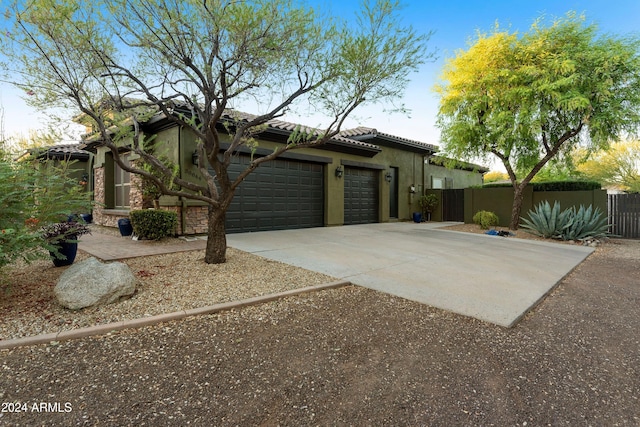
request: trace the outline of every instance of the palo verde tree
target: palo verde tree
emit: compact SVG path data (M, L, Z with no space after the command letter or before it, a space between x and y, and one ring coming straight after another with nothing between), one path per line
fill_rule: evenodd
M337 135L345 119L359 106L368 102L382 103L388 107L404 90L410 73L431 56L425 48L430 34L419 34L400 22L398 1L380 0L373 3L365 2L355 22L342 22L340 18L321 14L306 4L288 0L15 0L6 13L13 26L3 47L9 79L30 92L27 101L38 107L68 107L94 128L94 139L110 149L118 166L156 183L164 194L199 200L208 203L208 241L205 258L206 263L224 263L226 254L225 214L236 190L244 178L261 164L272 160L287 150L321 145ZM199 170L207 184L201 185L182 179L146 148L147 142L139 126L153 114L161 114L178 125L191 130L199 142ZM233 156L241 146L255 144L255 137L269 121L300 105L310 106L330 119L313 130L308 129L297 132L270 155L253 158L248 168L231 181L227 171ZM238 102L252 100L257 106L257 114L228 128L231 144L221 151L219 123ZM125 140L144 163L153 167L157 173L122 162L118 148Z
M520 35L495 28L492 34L480 34L468 50L459 52L445 64L441 82L435 89L441 95L438 119L445 151L452 157L486 159L495 155L504 165L514 188L514 199L510 224L511 230L518 227L524 188L550 159L566 155L579 143L591 149L604 147L621 133L637 133L640 117L640 68L639 43L637 39L599 35L595 25L587 25L584 18L571 13L545 27L540 19L534 23L529 32ZM520 170L522 179L516 178Z
M590 158L578 164L576 169L579 174L585 178L598 181L607 186L615 186L625 191L637 193L640 192L640 140L628 140L612 143L608 150L601 150L592 154ZM581 152L574 154L579 158Z

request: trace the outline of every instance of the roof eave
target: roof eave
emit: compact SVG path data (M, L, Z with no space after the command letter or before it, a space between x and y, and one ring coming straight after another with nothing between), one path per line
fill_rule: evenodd
M373 138L378 144L383 145L387 145L391 144L403 147L405 150L423 154L428 155L434 154L438 151L437 147L430 144L416 142L402 138L396 137L389 135L382 134L378 134Z
M324 144L312 147L312 148L357 155L364 157L373 157L382 151L379 147L369 144L365 146L355 144L356 140L352 143L335 139L331 139ZM288 137L292 132L287 130L269 127L259 135L270 134L276 136L282 141L279 142L287 142L284 137Z

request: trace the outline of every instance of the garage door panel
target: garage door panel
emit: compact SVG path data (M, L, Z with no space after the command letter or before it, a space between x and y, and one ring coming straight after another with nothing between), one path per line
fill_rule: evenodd
M345 224L355 224L374 223L379 221L378 206L379 182L377 170L347 167L345 170L345 198L344 207Z
M227 213L227 232L235 232L272 230L292 228L319 227L324 225L324 194L323 165L313 163L281 159L262 164L248 176L238 188ZM236 176L248 165L250 160L248 156L236 157L229 169L232 180Z

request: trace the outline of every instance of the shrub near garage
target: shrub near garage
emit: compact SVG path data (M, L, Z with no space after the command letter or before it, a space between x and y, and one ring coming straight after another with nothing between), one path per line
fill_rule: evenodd
M483 229L489 229L490 227L494 227L499 224L499 220L498 216L494 213L489 211L478 211L473 217L473 222L479 225Z
M131 211L129 215L134 234L141 238L154 240L158 240L175 234L175 228L177 224L177 214L171 211L148 209L146 210L137 210Z

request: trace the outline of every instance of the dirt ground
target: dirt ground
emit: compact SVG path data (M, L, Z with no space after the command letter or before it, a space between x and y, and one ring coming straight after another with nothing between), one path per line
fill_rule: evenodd
M300 296L239 310L102 336L0 352L0 425L217 425L301 425L538 426L547 425L640 426L640 240L612 240L602 246L558 285L557 289L513 328L507 329L360 287L349 287Z

